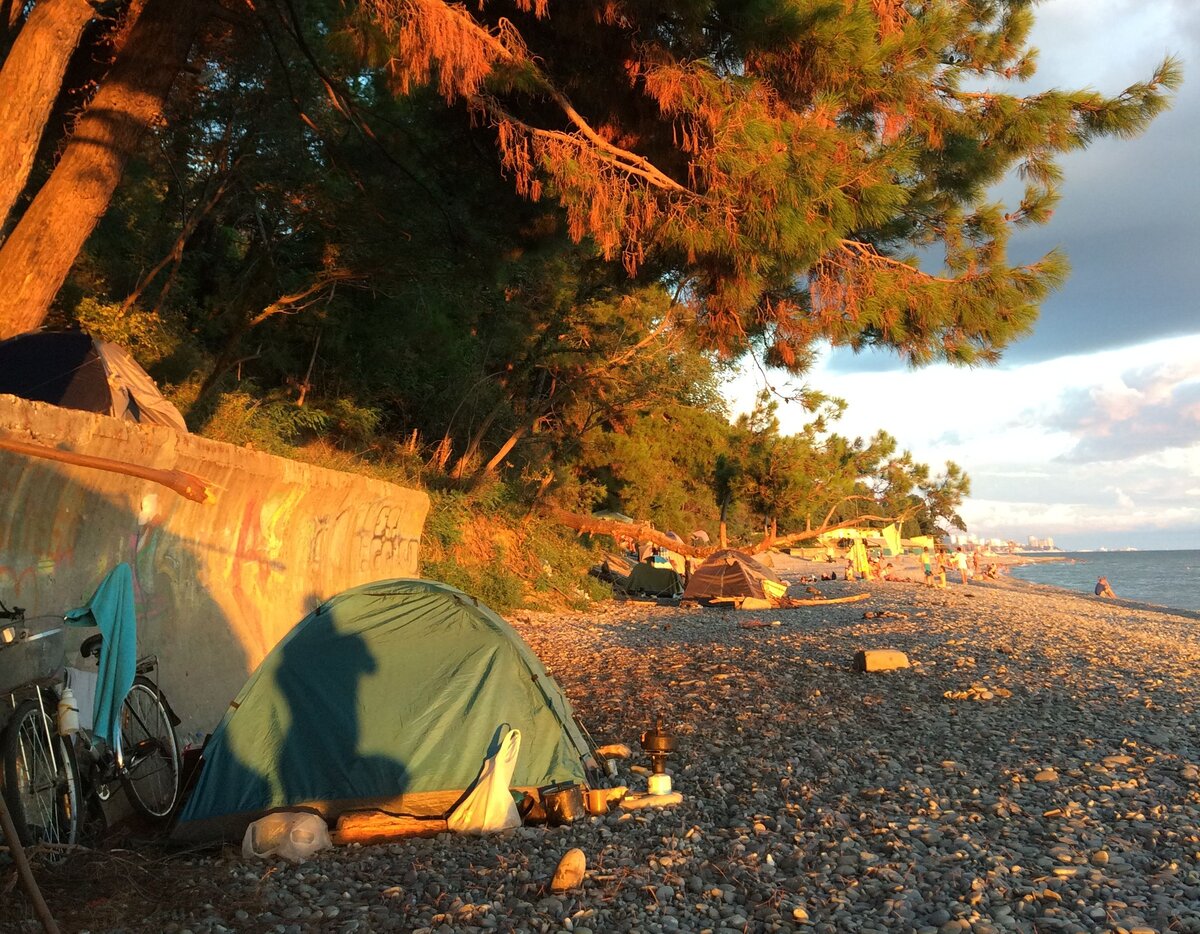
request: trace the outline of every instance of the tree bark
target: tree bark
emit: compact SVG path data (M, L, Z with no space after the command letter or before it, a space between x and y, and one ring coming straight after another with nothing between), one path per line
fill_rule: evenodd
M0 59L7 55L22 25L23 7L21 0L0 0Z
M40 0L17 35L0 73L0 165L5 167L0 174L0 231L4 225L30 174L46 122L59 92L67 65L94 11L87 0Z
M0 250L0 340L39 327L82 247L108 207L127 162L153 120L158 117L179 69L184 65L205 14L200 4L187 0L147 0L109 74L78 123L56 168Z
M544 511L550 518L580 533L593 534L605 534L618 541L621 537L630 537L643 542L648 541L687 557L702 558L712 553L713 548L698 548L672 538L652 527L647 523L628 523L574 514L557 507L551 506Z

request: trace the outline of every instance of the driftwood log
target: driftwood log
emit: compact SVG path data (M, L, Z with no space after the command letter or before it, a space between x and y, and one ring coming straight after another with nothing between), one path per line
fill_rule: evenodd
M333 839L336 845L356 843L365 845L412 837L432 837L449 830L447 820L439 818L419 818L407 815L399 815L380 810L348 812L339 817Z
M216 496L209 484L200 477L178 470L167 470L134 464L103 457L80 454L65 450L20 441L0 436L0 449L23 455L140 478L166 487L192 501L204 504L215 502Z
M548 510L547 517L581 533L606 535L616 539L626 537L641 542L648 541L688 557L703 559L717 550L714 546L700 548L670 537L645 522L630 523L575 514L559 508L552 507ZM820 534L843 529L861 528L864 521L894 522L898 520L884 516L866 515L839 522L823 524L821 527L778 537L766 536L759 543L743 546L739 549L753 555L775 548L787 547L804 541L815 540Z

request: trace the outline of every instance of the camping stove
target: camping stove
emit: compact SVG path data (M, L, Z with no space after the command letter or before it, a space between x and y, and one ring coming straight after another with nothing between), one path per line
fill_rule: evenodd
M675 737L663 730L663 716L657 714L654 729L642 733L640 740L642 747L649 754L654 772L648 778L648 790L650 794L656 795L669 794L672 789L671 777L666 773L665 762L667 757L676 747Z

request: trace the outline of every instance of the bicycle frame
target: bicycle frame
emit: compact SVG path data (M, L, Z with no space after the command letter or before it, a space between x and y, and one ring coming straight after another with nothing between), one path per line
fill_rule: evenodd
M116 735L110 742L96 737L91 729L80 729L79 734L80 738L95 761L103 763L108 752L112 754L112 766L104 766L98 781L103 784L120 779L128 770L121 733L119 727ZM139 659L135 670L136 674L146 674L152 671L157 672L157 656L146 656ZM157 678L153 681L157 692ZM142 726L147 726L143 721Z

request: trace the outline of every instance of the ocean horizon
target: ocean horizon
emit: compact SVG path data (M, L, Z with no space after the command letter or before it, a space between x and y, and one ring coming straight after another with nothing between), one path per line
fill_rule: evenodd
M1015 578L1077 592L1092 593L1098 577L1106 576L1118 598L1185 610L1200 611L1200 550L1182 550L1038 552L1025 555L1043 560L1011 566L1011 575Z

